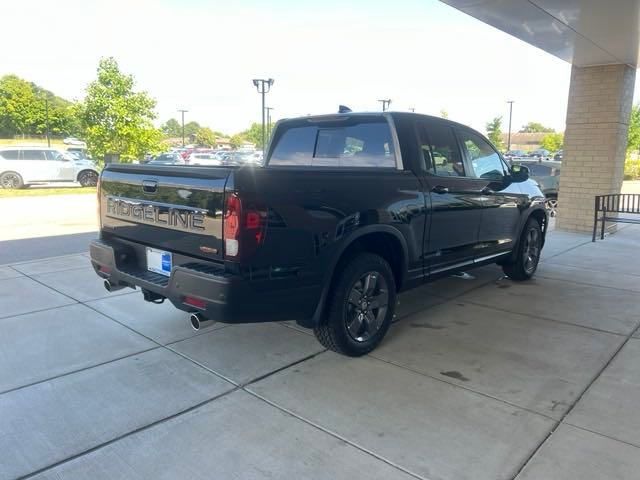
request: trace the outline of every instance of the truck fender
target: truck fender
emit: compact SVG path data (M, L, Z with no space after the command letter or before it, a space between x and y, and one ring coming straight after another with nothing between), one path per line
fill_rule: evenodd
M330 290L333 277L339 261L344 253L355 241L364 236L373 233L387 233L393 235L401 244L403 264L400 272L402 284L406 275L408 260L408 249L406 240L400 231L395 227L388 225L367 225L355 231L343 242L332 259L328 267L323 280L323 287L319 300L312 318L301 324L306 327L313 328L319 324L323 316L327 298Z

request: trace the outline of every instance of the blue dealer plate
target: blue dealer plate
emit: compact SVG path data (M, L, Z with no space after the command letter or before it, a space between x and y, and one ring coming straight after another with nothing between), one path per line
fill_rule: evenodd
M170 277L172 265L172 253L147 247L146 251L147 263L147 269L150 271L161 274Z

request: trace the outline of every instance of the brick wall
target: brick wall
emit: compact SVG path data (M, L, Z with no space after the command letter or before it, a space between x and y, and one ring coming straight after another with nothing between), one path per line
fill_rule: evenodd
M594 195L619 192L622 185L628 126L633 97L636 70L625 65L606 65L608 66L576 67L572 68L564 143L564 156L560 183L557 228L573 231L591 231L593 223Z

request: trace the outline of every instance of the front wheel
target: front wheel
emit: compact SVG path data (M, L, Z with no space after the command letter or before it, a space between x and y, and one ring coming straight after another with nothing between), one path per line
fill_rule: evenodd
M396 300L396 285L391 267L382 257L369 253L361 253L352 259L343 269L332 288L328 302L328 317L325 322L314 329L315 336L323 346L338 353L354 357L365 355L377 347L390 327L394 315Z
M542 248L542 232L540 224L536 219L530 218L527 222L522 232L517 248L515 261L502 266L504 273L510 278L515 281L522 281L530 279L534 274L538 265Z
M95 171L84 171L79 174L78 178L78 182L84 187L95 186L97 185L98 175Z

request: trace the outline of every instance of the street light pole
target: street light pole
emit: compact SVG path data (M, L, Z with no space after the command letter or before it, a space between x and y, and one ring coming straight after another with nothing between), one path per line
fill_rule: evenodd
M271 107L266 107L267 123L267 138L269 139L271 135L271 111L275 108Z
M389 107L391 103L391 99L380 99L377 101L382 103L382 110L383 112L387 110Z
M507 151L511 150L511 138L512 118L512 112L514 100L507 101L507 104L508 102L510 106L509 109L509 118L508 137L508 142Z
M46 133L48 148L50 148L51 147L50 138L49 119L48 108L48 99L45 95L45 119Z
M257 89L258 93L260 93L262 98L262 149L264 154L265 145L266 141L265 118L265 96L269 91L274 82L274 79L271 78L267 79L253 79L253 84Z
M184 114L189 111L184 109L182 109L177 110L181 113L182 129L182 147L185 147L185 131Z

